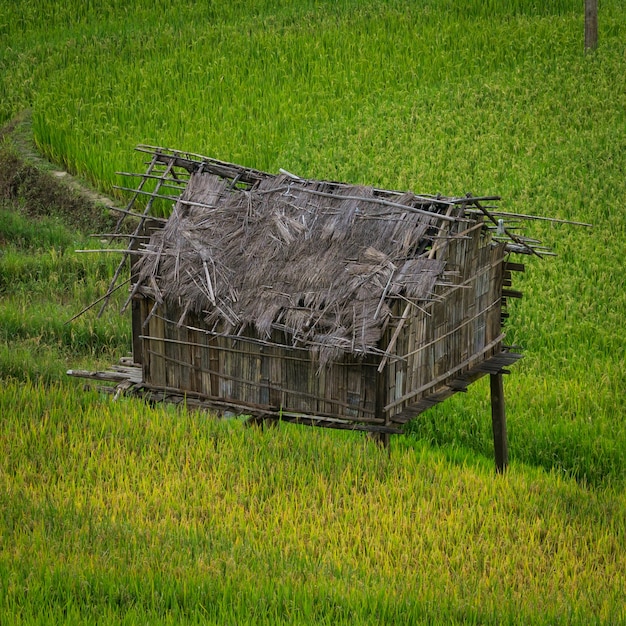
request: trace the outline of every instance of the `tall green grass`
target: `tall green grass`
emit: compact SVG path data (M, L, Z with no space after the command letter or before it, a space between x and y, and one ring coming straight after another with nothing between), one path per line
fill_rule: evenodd
M127 169L131 162L128 147L140 141L169 144L216 154L260 168L301 167L306 173L369 181L386 177L390 183L400 163L411 166L412 176L392 182L420 186L415 159L423 160L411 137L416 135L440 143L437 115L420 115L418 129L406 128L412 113L405 108L430 103L435 110L449 111L447 85L469 94L485 90L484 79L494 72L532 69L547 57L560 56L562 64L570 63L580 54L580 13L575 2L551 3L548 10L522 3L502 3L501 9L451 2L437 9L430 3L258 3L214 10L213 5L195 7L193 15L182 3L176 3L164 14L139 6L135 11L64 8L38 12L26 21L36 34L40 20L64 26L50 36L7 54L7 62L27 62L47 65L48 72L28 103L35 108L36 136L47 154L108 187L116 169ZM354 147L348 144L358 129L386 142L384 171L375 161L369 165L346 157ZM7 106L25 89L8 89ZM445 164L438 162L436 186L440 187ZM399 111L390 120L387 108ZM457 182L445 177L446 187ZM398 113L404 120L398 127Z
M0 377L21 380L59 381L70 367L107 365L127 354L130 348L129 318L118 315L121 296L114 297L111 308L99 319L94 315L85 315L69 325L69 320L84 307L90 305L106 291L116 266L115 259L105 255L78 255L74 252L77 246L86 247L94 243L64 225L56 218L29 219L6 202L0 209L0 360Z
M24 0L0 5L0 122L31 108L35 141L47 156L110 194L116 171L144 171L132 148L140 141L179 148L276 172L280 166L300 175L424 192L501 194L503 210L592 222L593 230L533 223L527 232L553 245L557 259L528 259L526 273L515 279L525 298L511 304L506 341L525 347L525 358L505 381L511 464L509 475L494 481L487 385L485 381L414 420L409 436L394 440L390 457L361 437L287 427L265 433L162 407L153 410L135 401L110 404L63 379L67 367L108 365L130 349L129 323L112 308L99 320L91 313L70 326L63 322L104 292L118 259L74 254L73 249L96 247L62 223L73 212L55 213L45 202L29 213L31 172L15 167L2 189L19 189L20 200L4 200L0 221L0 623L103 622L118 623L624 623L626 427L625 255L626 139L626 8L615 0L600 3L600 45L594 53L583 53L583 9L578 1L440 2L279 0L221 3L58 2Z
M626 511L611 489L594 493L573 482L514 464L507 477L494 480L490 464L451 464L427 448L393 444L390 455L372 441L353 435L285 426L265 431L161 406L151 410L137 401L104 402L93 394L76 394L68 385L8 384L0 391L0 488L0 582L0 614L5 624L73 621L185 623L451 623L534 624L617 623L624 618Z

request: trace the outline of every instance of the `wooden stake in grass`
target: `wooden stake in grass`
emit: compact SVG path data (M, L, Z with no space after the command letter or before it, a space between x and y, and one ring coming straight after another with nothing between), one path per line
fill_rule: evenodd
M585 0L585 51L593 50L597 48L598 40L598 0Z

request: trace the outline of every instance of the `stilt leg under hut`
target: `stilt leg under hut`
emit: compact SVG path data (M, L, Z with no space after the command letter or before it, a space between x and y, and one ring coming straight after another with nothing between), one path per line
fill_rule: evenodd
M507 436L505 406L504 400L503 377L502 372L491 374L490 375L491 405L495 460L497 473L504 473L508 465L508 455Z

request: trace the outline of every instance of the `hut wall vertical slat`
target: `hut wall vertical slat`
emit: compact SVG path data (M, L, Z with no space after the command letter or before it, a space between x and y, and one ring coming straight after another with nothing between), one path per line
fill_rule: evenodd
M343 410L347 416L358 418L361 413L361 409L363 401L363 391L361 387L362 379L360 368L354 365L351 365L345 368L346 372L346 402L350 407Z
M327 373L330 369L327 367L322 367L318 373L318 387L319 391L317 395L318 398L317 403L317 411L321 413L325 413L329 412L329 406L327 402L324 390L326 389L326 381Z
M283 390L285 386L284 360L280 358L281 354L281 349L274 346L271 350L271 361L270 368L272 385L270 389L270 404L274 407L278 409L285 406L285 399ZM275 330L273 341L278 344L283 343L284 339L281 333Z
M152 317L149 321L146 334L150 337L149 344L149 352L151 356L150 373L150 383L157 386L166 386L165 342L163 340L165 336L165 327L159 311L157 308L157 314Z
M338 382L337 394L336 399L339 403L334 407L333 412L340 414L346 411L345 407L342 407L341 404L347 404L348 392L348 367L340 367L334 366L334 376Z
M258 403L262 405L271 406L270 394L271 376L271 348L267 346L261 346L259 353L259 360L260 380L261 384L258 395Z
M147 328L144 328L144 322L146 321L149 311L148 302L145 297L141 296L139 299L140 314L140 328L139 332L142 337L141 341L142 367L142 379L149 382L152 378L152 356L149 351L150 345L150 341L146 337L149 333Z
M254 344L250 344L250 352L249 356L250 366L250 380L252 384L247 385L248 390L246 395L247 401L257 404L260 404L260 387L262 375L261 372L261 346Z
M166 386L175 389L181 389L181 378L182 360L180 357L180 348L178 332L176 325L169 321L176 312L172 310L172 305L163 304L162 307L162 314L165 319L163 321L165 365L165 376Z
M317 368L311 360L309 354L302 352L303 356L307 360L303 363L303 367L306 372L306 377L308 397L307 401L308 411L313 414L316 412L320 393L319 378L317 374Z
M362 415L364 412L375 413L376 408L373 392L375 389L375 379L372 379L372 375L375 368L370 365L369 359L365 359L363 366L359 368L359 373L361 378L360 385L361 393L360 408Z
M427 315L421 310L411 321L412 331L414 338L414 345L407 358L408 359L407 366L410 372L410 381L407 381L407 390L419 388L422 384L422 378L424 369L425 357L424 350L418 350L419 347L425 345L426 341L426 323Z
M337 410L337 402L340 402L342 397L342 389L345 390L345 383L342 379L342 372L338 372L336 366L330 366L327 372L326 379L326 397L328 398L329 402L330 413L335 413Z
M209 395L213 395L213 388L215 383L216 375L211 373L213 363L211 362L212 353L210 345L215 339L204 333L199 333L200 338L200 342L203 346L201 350L201 392ZM200 325L200 321L195 323Z
M261 380L260 361L260 346L254 343L246 342L246 346L245 355L247 362L245 369L247 372L244 376L244 380L250 381L244 384L243 395L244 400L251 403L259 404L259 397Z
M192 367L192 371L190 375L190 390L199 393L205 393L205 390L203 386L202 365L203 353L205 349L202 345L205 335L204 333L196 330L190 330L188 333L188 338L191 344L190 349Z
M214 353L217 357L219 364L217 370L224 375L219 377L219 389L216 395L219 397L230 399L232 396L232 384L231 377L232 367L231 363L232 359L232 355L230 351L226 350L220 350ZM221 338L216 337L211 339L211 343L222 345Z
M179 358L181 363L186 364L180 366L180 386L182 390L191 390L191 379L193 368L193 349L189 342L189 333L187 328L183 325L177 327L177 333L179 344Z
M207 388L211 396L218 397L229 397L229 388L225 387L228 382L224 377L220 376L219 373L228 373L227 363L228 363L227 355L225 350L220 349L223 345L223 338L214 336L207 336L207 357L208 361L207 365L208 377L208 381Z
M414 351L417 343L416 339L421 311L417 310L409 321L408 328L408 337L407 354L411 355ZM403 393L407 393L411 389L413 389L413 381L415 374L413 363L414 359L408 356L406 364L406 375Z
M293 389L297 382L295 378L297 375L297 367L292 359L286 359L284 365L285 377L282 384L284 391L284 405L283 407L286 411L292 408L295 410L298 404Z

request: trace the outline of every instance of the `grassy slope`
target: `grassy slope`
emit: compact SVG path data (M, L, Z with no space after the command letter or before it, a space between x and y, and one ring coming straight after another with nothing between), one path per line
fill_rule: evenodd
M613 1L602 4L600 49L592 56L581 55L582 21L578 5L570 2L533 12L512 1L513 12L449 3L335 3L323 12L319 2L230 4L217 12L207 4L188 9L170 1L160 22L126 4L89 13L40 1L0 7L0 94L0 117L8 118L24 107L33 107L37 141L46 153L109 192L114 170L138 167L129 149L141 140L167 144L259 167L423 191L501 193L504 209L594 222L594 231L551 227L533 229L559 252L559 259L530 264L520 284L527 297L513 308L509 339L526 347L527 357L506 382L513 470L505 482L492 483L491 468L474 455L458 467L425 450L416 459L398 442L390 464L360 440L286 429L257 441L256 435L128 405L110 407L66 384L20 388L12 379L58 380L66 366L125 351L127 329L114 315L65 328L62 322L104 285L113 265L72 256L79 237L46 217L35 232L6 204L2 212L1 299L3 402L2 444L6 451L0 473L6 505L1 529L5 614L50 611L58 618L109 612L110 617L199 618L205 609L217 622L249 616L265 622L352 619L367 622L373 611L392 622L395 613L445 619L494 619L498 605L511 622L572 617L581 622L618 620L624 579L623 478L626 472L625 344L621 326L626 310L624 275L626 104L623 9ZM425 415L415 425L416 435L451 452L455 447L491 456L486 388L481 385ZM521 461L571 473L594 486L591 490L521 466ZM211 444L227 441L225 458L214 474L202 467ZM92 458L96 466L114 466L116 478L77 472ZM379 476L373 487L354 485L357 475ZM195 471L176 479L186 458ZM271 518L271 509L285 510L285 519ZM328 504L313 508L307 494ZM76 501L91 502L78 512Z
M92 247L94 242L83 234L86 230L109 231L114 219L100 204L94 204L95 195L73 181L68 185L68 176L56 177L50 164L37 155L32 144L32 132L27 116L18 118L15 124L7 125L0 134L0 376L21 380L43 380L49 382L61 379L68 368L108 363L127 352L130 344L128 323L112 308L100 318L86 315L70 325L66 322L83 307L93 302L105 292L117 262L114 257L77 255L75 249Z
M0 614L3 624L104 619L113 623L370 623L487 623L500 624L617 623L624 618L626 503L609 490L590 491L570 481L516 465L505 478L494 479L491 463L452 464L426 447L416 449L397 442L390 455L362 436L284 426L265 432L161 407L151 411L137 402L107 403L92 394L68 393L67 386L7 385L0 395L0 409L6 417L0 425L0 582Z

